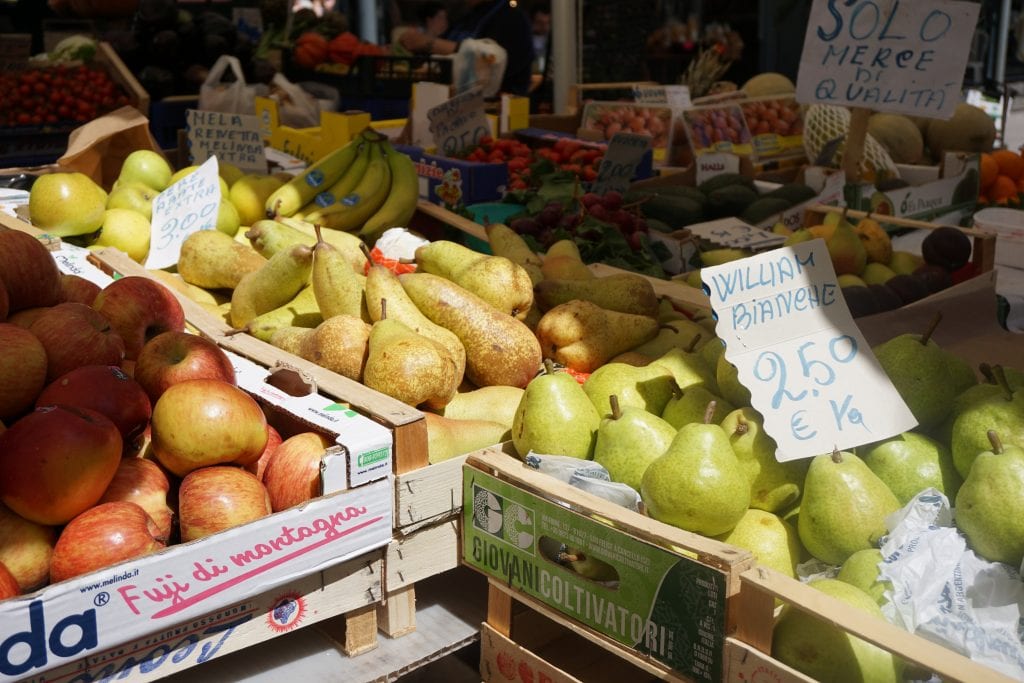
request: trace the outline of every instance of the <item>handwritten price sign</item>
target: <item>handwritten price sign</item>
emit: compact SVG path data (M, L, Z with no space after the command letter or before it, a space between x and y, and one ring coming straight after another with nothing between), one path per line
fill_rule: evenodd
M627 133L617 133L612 137L598 170L598 174L592 186L592 191L599 194L614 190L621 192L625 192L636 173L637 168L650 148L651 140L649 136Z
M217 220L221 197L218 173L217 157L213 156L201 165L198 169L167 188L154 199L151 226L151 244L145 267L159 269L177 264L182 243L191 234L201 230L216 229Z
M449 156L476 145L481 138L491 134L491 128L484 112L484 100L481 88L473 88L428 111L429 128L437 148L445 154Z
M949 0L860 0L813 0L799 68L796 95L798 101L804 103L816 102L948 119L959 101L963 76L978 14L979 4Z
M734 248L744 248L755 250L779 246L785 241L786 237L750 225L736 218L727 218L692 225L688 227L692 234L715 245Z
M852 319L843 299L824 241L819 239L702 270L702 278L718 319L716 331L726 344L725 357L738 368L740 382L752 392L752 406L764 415L765 429L778 443L776 457L780 461L809 457L839 449L846 449L892 436L916 426L916 420L872 354L871 349Z

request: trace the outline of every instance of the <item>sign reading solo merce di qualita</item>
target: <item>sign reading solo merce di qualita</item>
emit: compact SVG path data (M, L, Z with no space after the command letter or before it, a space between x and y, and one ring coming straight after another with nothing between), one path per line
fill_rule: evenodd
M944 119L952 115L958 102L970 46L978 16L978 3L948 0L813 0L799 68L796 95L798 102L839 105Z
M777 460L787 461L850 448L894 436L916 426L917 422L875 357L846 306L824 240L817 239L701 270L702 280L718 319L716 332L726 345L725 358L737 367L739 381L751 391L751 405L763 415L765 431L777 441Z

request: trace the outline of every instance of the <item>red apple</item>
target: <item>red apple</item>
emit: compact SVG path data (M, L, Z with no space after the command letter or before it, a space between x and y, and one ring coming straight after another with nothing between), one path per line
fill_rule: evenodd
M332 445L332 441L315 432L303 432L284 440L271 456L267 464L262 480L269 494L273 511L279 511L305 502L321 495L320 464L327 448Z
M179 488L179 525L182 543L194 540L265 517L273 512L266 489L253 474L239 467L228 465L217 465L193 470L182 481Z
M93 307L104 315L125 342L126 359L135 360L145 343L157 335L167 331L183 331L185 326L185 317L179 301L167 288L155 281L143 276L128 276L116 280L102 290L93 303Z
M190 379L216 379L235 384L235 372L230 360L223 350L207 338L181 331L167 331L153 338L144 345L136 360L134 376L148 394L154 403L170 385Z
M156 525L143 508L135 503L126 501L114 501L97 505L83 512L70 521L62 532L56 543L50 565L50 581L55 583L104 568L157 551L165 547L165 543L160 537Z
M4 283L8 298L10 312L15 312L26 308L51 306L61 301L60 271L47 248L36 238L17 230L0 230L0 279Z
M0 600L4 600L8 598L17 596L22 592L18 583L15 578L4 564L0 561Z
M141 386L117 366L107 365L89 365L74 369L47 385L36 400L36 407L60 404L93 409L109 418L118 428L126 446L131 445L147 426L152 412L150 400Z
M62 301L80 303L91 306L95 300L101 289L97 284L77 275L62 272L61 277Z
M169 480L158 464L153 461L135 457L126 457L121 460L113 479L101 498L100 503L119 501L126 501L135 503L142 507L153 521L159 531L158 537L165 539L170 537L173 522L174 512L167 503L167 498L170 488Z
M9 313L10 303L7 291L2 279L0 279L0 322L5 321Z
M108 418L93 410L63 406L52 406L37 409L14 423L0 437L0 500L19 515L40 524L55 525L64 524L97 502L113 478L121 458L122 440L118 429Z
M32 403L45 384L47 364L46 352L41 342L29 331L9 323L0 323L0 404L0 419L10 419L18 416L31 407Z
M50 559L57 535L54 527L35 523L25 519L4 506L0 504L0 560L14 576L23 592L30 592L44 585L48 579Z
M279 432L272 426L268 424L268 439L263 451L257 460L249 463L244 466L246 470L254 474L262 482L266 465L274 451L282 442L282 438Z
M32 323L44 313L48 311L51 307L34 307L11 313L7 318L6 322L12 324L16 325L25 329L29 329Z
M266 418L258 403L242 390L226 382L213 379L195 379L176 384L167 389L155 404L151 421L153 452L161 464L174 474L182 476L200 467L226 463L244 465L257 460L263 451L268 438Z
M46 351L48 362L47 380L51 381L76 368L88 365L118 365L124 357L125 347L122 340L105 317L91 307L76 303L63 303L52 307L40 315L28 328L41 342Z

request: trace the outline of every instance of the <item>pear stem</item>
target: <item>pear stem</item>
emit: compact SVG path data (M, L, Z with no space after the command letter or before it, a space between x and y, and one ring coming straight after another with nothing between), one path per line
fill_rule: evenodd
M322 236L322 229L320 223L314 223L314 231L316 235L317 239L316 246L319 247L325 243Z
M997 433L993 430L987 430L987 436L992 448L992 452L997 455L1002 454L1004 450L1003 445Z
M248 328L240 328L234 329L228 331L223 334L227 337L232 337L236 335L248 332Z
M368 246L365 242L360 242L359 247L364 256L368 262L373 263L371 252Z
M942 319L942 314L940 310L936 314L931 323L922 336L919 342L923 345L927 345L928 343Z
M841 464L843 462L843 458L841 453L835 445L831 456L832 461L837 464Z
M979 371L988 384L997 384L998 382L993 371L992 366L987 363L983 362L979 364Z
M1006 401L1013 401L1013 391L1010 386L1006 376L1003 366L997 364L992 369L996 382L1004 392L1004 397Z
M616 420L620 419L622 415L620 406L619 401L617 395L613 394L609 398L610 402L612 419Z
M551 375L555 374L554 363L550 358L543 358L544 374Z
M380 315L380 320L385 320L387 317L386 298L381 298L380 303L381 314Z
M684 350L688 353L693 353L697 345L702 338L702 334L698 333L690 342Z
M280 206L283 200L279 199L275 203L272 211L267 213L268 218L275 219L279 218L280 214Z
M747 421L740 415L737 420L737 425L734 431L734 435L742 435L746 434L749 430L749 425Z
M712 423L712 419L714 415L717 405L716 401L712 400L709 403L705 411L703 421L705 425Z

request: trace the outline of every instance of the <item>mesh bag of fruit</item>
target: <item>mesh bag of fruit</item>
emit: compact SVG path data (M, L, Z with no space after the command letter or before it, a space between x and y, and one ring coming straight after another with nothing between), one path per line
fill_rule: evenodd
M846 107L816 104L809 106L804 115L803 143L806 155L813 162L822 163L819 158L824 157L824 165L841 167L845 143L845 139L850 127L851 113ZM864 151L860 166L861 174L864 179L869 181L887 177L898 177L899 173L892 159L886 150L869 134L865 134Z

